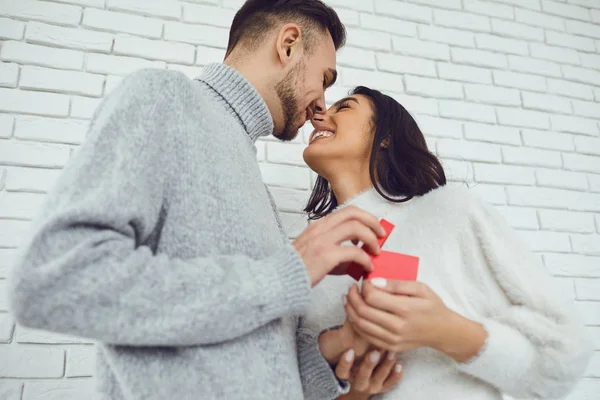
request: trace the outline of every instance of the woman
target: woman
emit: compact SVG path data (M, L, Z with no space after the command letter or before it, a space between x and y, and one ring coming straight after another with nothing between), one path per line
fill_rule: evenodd
M349 357L362 355L365 341L379 351L367 354L375 360L384 359L382 351L389 352L405 369L401 384L375 398L423 400L442 399L502 399L501 392L517 398L559 398L567 394L582 376L591 355L591 345L582 327L574 321L569 305L552 290L549 276L496 211L464 188L447 186L444 171L438 159L430 153L418 125L405 108L387 95L359 86L350 97L338 101L324 114L316 114L312 121L315 128L304 154L305 161L319 176L306 209L311 220L321 218L341 207L354 205L396 225L382 249L420 257L418 282L405 282L376 279L358 288L350 277L330 277L315 289L314 303L305 323L317 330L343 324L342 328L334 329L321 336L320 348L329 359L346 351ZM379 391L368 387L363 379L344 399L364 399Z

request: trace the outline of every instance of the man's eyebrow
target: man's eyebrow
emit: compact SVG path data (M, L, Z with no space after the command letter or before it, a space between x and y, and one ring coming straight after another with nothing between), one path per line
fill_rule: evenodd
M329 71L332 75L332 79L328 86L330 86L334 85L337 79L338 75L338 74L337 70L333 69L334 68L329 68Z
M346 97L339 100L332 105L332 107L337 107L342 104L349 101L353 101L360 105L359 101L356 98L352 97Z

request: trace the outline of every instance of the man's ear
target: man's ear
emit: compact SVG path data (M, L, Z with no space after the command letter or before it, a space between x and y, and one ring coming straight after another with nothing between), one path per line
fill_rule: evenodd
M301 28L296 24L290 23L284 25L280 30L277 38L276 47L279 60L283 66L287 66L291 61L301 55L301 43L302 35Z

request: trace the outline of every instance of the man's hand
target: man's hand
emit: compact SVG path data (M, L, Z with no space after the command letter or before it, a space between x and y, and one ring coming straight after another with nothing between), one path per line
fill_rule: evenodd
M329 273L343 274L350 263L355 262L363 266L366 271L371 271L373 267L371 259L365 251L355 246L342 246L343 242L356 240L364 242L363 248L372 254L377 255L380 251L376 238L385 236L385 232L376 217L353 206L349 206L341 210L337 211L310 225L293 243L304 262L313 287L323 279Z
M331 365L335 365L338 361L343 353L352 348L354 357L359 358L363 357L366 352L371 348L370 344L360 337L352 328L348 320L346 320L343 326L337 329L330 330L320 335L319 340L319 348L322 355Z
M350 351L343 355L338 364L336 370L336 376L340 379L349 381L351 385L351 391L346 395L338 398L338 400L367 400L373 395L387 392L397 385L401 379L403 374L403 369L401 365L396 363L397 356L396 353L387 353L383 354L385 359L380 362L383 355L378 351L372 351L358 364L354 363L354 355Z

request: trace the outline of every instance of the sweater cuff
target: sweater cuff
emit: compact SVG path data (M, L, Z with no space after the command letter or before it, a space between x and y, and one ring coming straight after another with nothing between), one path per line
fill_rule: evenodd
M269 259L271 268L268 272L263 270L261 276L265 277L264 273L267 272L269 276L266 283L266 291L275 291L275 299L271 298L265 305L264 312L275 315L301 315L306 312L310 303L311 283L303 261L292 244L287 244Z
M317 400L330 399L334 399L348 392L350 388L349 382L337 379L333 368L323 356L320 351L318 340L321 334L327 331L326 329L318 334L306 328L300 328L297 339L299 355L299 366L302 377L305 397L308 400L313 399Z
M532 343L518 331L495 321L489 319L481 321L488 335L484 345L477 356L469 361L458 365L459 370L484 381L494 386L499 390L506 391L518 385L520 378L525 376L533 362L536 351Z

